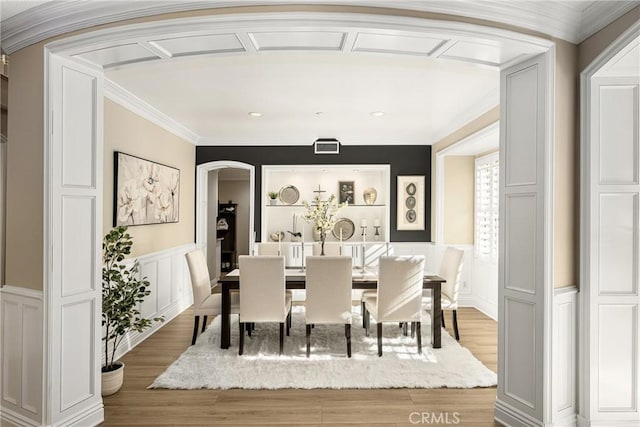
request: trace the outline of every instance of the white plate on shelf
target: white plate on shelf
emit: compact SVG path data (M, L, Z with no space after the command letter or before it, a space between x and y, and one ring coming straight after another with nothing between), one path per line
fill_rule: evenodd
M336 239L340 239L340 232L342 229L342 240L347 240L351 238L354 234L355 230L355 226L352 220L345 218L339 218L332 230L332 234Z
M295 204L299 199L299 190L295 186L291 185L287 185L280 189L279 194L279 198L282 203L287 204Z

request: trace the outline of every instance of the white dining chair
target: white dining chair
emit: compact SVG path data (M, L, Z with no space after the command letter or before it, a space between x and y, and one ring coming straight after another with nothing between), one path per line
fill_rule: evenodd
M292 299L290 295L285 292L285 264L283 256L256 256L240 255L239 259L240 301L239 312L240 316L239 327L239 355L243 354L244 347L245 323L257 323L276 322L280 324L279 347L279 354L283 354L285 323L287 336L291 325L291 315Z
M459 341L459 334L457 318L458 298L463 261L464 251L451 247L447 247L443 256L438 275L447 281L442 284L441 291L442 327L445 327L444 314L444 310L451 310L454 329L455 339ZM429 313L431 309L432 298L430 293L423 295L423 306Z
M422 294L424 271L424 256L388 256L380 257L377 288L376 296L365 297L365 304L366 328L367 336L370 323L370 316L374 317L377 323L378 356L382 356L382 322L412 322L412 333L417 332L417 341L418 353L422 354L421 341Z
M310 357L311 337L312 325L321 324L344 324L347 347L347 356L351 358L351 326L352 314L351 310L352 268L352 258L344 256L311 256L307 258L305 315L306 329L306 356Z
M195 344L197 336L200 316L203 316L202 332L204 332L207 322L207 315L215 316L221 313L221 294L212 294L212 284L205 256L201 249L196 249L185 254L191 281L193 296L194 326L191 345ZM239 312L239 293L231 293L231 313L235 314Z
M258 252L254 255L266 256L264 255L271 256L280 256L278 255L285 256L285 246L283 243L273 242L260 242L255 245Z

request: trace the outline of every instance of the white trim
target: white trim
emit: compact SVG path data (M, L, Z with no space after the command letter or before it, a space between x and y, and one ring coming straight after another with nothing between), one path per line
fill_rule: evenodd
M174 12L212 8L233 7L255 5L265 5L263 1L237 1L170 1L141 4L136 2L91 4L80 2L52 2L31 9L27 12L10 17L2 22L4 29L2 48L10 54L22 48L55 36L107 23ZM412 1L360 1L350 0L347 5L385 7L471 17L486 20L488 25L492 22L499 22L536 31L576 43L580 42L635 6L633 2L612 5L608 2L596 10L587 9L581 14L563 13L562 5L539 8L534 4L506 2L483 3L465 2L435 2L419 3ZM296 0L279 0L270 4L301 4ZM306 3L316 4L325 2L311 0ZM580 21L584 21L581 28Z
M462 113L455 116L455 118L444 127L439 129L432 137L433 144L436 144L455 132L464 127L483 115L487 113L499 105L499 89L498 89L485 95L480 102L467 109ZM475 134L481 132L479 131L459 141L461 143L468 139L480 136ZM488 129L491 125L484 129Z
M104 78L104 96L108 98L136 114L164 129L178 137L197 145L201 137L191 130L136 96L121 86L111 80Z
M254 223L255 219L255 166L246 163L224 160L226 161L214 161L198 165L196 171L196 247L202 249L206 258L207 252L208 220L207 216L208 204L208 175L210 171L231 168L241 169L249 171L249 238L249 253L253 253L255 227Z
M10 295L36 299L42 302L43 298L43 292L39 290L35 290L27 288L14 286L10 285L4 285L0 290L0 294Z
M582 426L611 425L632 425L624 421L614 420L592 420L593 415L597 412L597 406L596 397L592 397L592 377L597 377L597 368L592 366L593 360L590 352L592 335L597 332L591 329L592 301L591 254L593 250L591 238L591 231L592 175L598 172L591 169L591 125L590 118L592 98L591 89L591 80L601 68L605 65L630 43L640 35L640 22L636 22L598 55L580 74L580 168L581 172L580 181L580 266L579 270L581 290L579 294L579 325L578 374L579 405L578 424ZM632 421L633 425L637 425L637 421Z
M4 421L11 425L20 426L35 427L39 427L43 425L40 420L34 420L30 418L24 416L17 412L5 407L0 407L0 425L4 425Z
M495 412L494 417L496 421L506 426L544 426L545 424L538 420L521 411L498 399L496 399L495 406Z

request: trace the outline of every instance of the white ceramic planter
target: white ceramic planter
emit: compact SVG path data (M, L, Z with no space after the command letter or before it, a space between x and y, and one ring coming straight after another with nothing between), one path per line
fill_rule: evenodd
M117 392L122 387L124 375L124 366L125 366L123 362L117 362L115 363L121 365L119 368L113 371L105 372L102 373L102 383L101 392L102 396L108 396L113 394Z

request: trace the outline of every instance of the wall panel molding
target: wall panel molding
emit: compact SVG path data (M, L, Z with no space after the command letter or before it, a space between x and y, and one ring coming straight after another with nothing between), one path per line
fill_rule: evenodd
M554 424L565 425L575 425L577 410L577 380L578 306L578 291L576 287L557 288L554 293L554 312L553 317L554 321L553 334L553 380L552 384L553 402L552 415Z
M39 291L8 285L0 289L0 324L2 328L0 332L0 362L2 366L2 380L0 384L0 424L7 422L19 425L42 425L42 373L43 331L42 327L43 303L43 293Z

